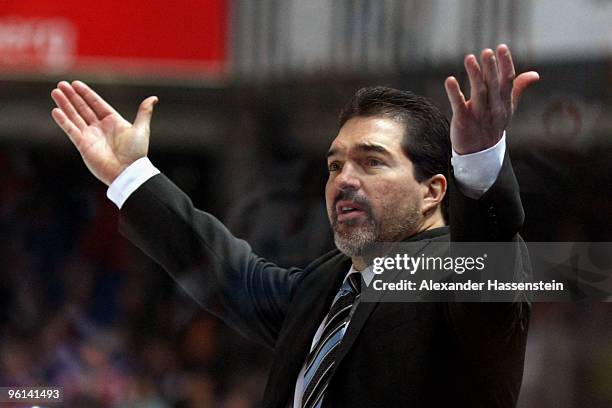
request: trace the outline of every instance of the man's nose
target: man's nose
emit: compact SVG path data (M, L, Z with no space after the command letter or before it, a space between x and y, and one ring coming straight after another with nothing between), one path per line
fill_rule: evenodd
M361 185L361 181L357 171L353 166L349 164L345 164L336 179L337 183L337 187L341 190L351 190L349 189L358 190Z

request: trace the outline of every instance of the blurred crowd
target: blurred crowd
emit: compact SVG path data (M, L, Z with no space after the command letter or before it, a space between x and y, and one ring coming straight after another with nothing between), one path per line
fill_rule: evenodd
M200 309L180 291L170 278L120 236L117 230L117 211L106 198L104 186L91 178L83 169L75 156L65 152L5 148L0 150L0 256L3 262L0 284L2 322L0 326L0 385L5 386L63 386L65 407L147 407L151 408L180 407L253 407L260 400L266 376L268 352L234 334L218 320Z

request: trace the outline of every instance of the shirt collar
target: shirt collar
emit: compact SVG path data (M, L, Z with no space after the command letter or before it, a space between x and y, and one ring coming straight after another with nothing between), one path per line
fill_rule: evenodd
M363 270L361 272L355 269L353 265L351 265L351 267L344 279L345 282L346 280L350 274L355 273L361 273L361 275L364 281L366 286L369 286L370 282L374 279L374 274L372 270L372 265L370 265Z

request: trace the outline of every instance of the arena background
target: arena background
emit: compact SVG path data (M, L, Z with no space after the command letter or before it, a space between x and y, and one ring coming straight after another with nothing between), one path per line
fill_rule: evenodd
M431 96L450 114L442 83L449 73L463 78L462 56L504 42L510 45L519 70L536 69L543 80L527 92L509 130L509 144L527 216L523 234L526 241L611 241L612 201L612 0L401 1L327 0L106 1L93 5L78 1L25 0L18 2L0 1L0 370L0 385L63 385L67 407L257 407L271 354L235 334L222 323L199 308L160 269L117 233L117 209L105 198L105 187L88 173L72 145L52 121L50 91L60 79L84 79L131 121L141 100L150 94L161 97L153 119L150 157L155 164L190 195L198 207L217 215L237 236L247 239L259 254L281 264L302 266L333 245L324 209L325 152L337 131L336 117L342 105L360 85L384 84ZM605 302L535 304L519 407L608 407L612 405L612 308Z

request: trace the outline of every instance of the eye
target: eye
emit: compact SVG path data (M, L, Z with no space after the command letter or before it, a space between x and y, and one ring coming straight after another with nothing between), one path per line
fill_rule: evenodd
M385 164L382 161L375 158L368 158L366 164L370 167L379 167Z
M329 164L328 165L328 171L331 172L335 172L341 169L338 163L337 162L333 162Z

